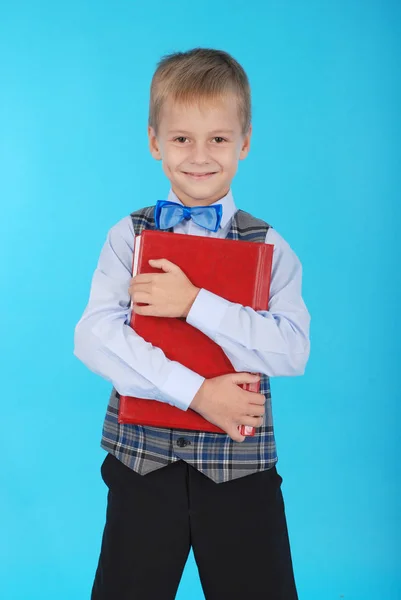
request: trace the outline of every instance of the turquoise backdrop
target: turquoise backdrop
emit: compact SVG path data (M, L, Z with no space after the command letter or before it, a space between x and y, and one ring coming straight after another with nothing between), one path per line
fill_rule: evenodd
M253 90L254 132L250 156L241 164L232 188L238 206L272 223L297 252L304 266L304 297L312 316L312 351L305 377L272 380L273 404L281 476L300 600L396 600L401 598L400 535L401 531L400 406L400 209L401 3L381 0L211 2L191 3L166 2L13 0L0 7L0 36L1 362L2 384L1 418L0 573L2 600L88 600L105 517L106 489L99 475L104 453L98 444L111 384L90 372L73 355L73 330L87 302L92 274L109 227L132 211L167 196L168 181L148 151L146 134L149 86L156 63L163 54L198 46L222 48L233 54L247 70ZM178 600L201 600L203 596L192 553L177 594Z

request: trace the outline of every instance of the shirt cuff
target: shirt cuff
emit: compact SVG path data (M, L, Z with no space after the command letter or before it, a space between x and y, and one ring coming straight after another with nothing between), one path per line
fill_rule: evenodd
M186 318L187 323L195 327L206 334L215 341L215 334L217 334L221 323L231 303L227 300L205 289L201 288Z
M181 410L186 411L203 383L205 378L177 362L173 362L171 371L163 385L159 388L164 396L163 400L168 402L170 405L175 406Z

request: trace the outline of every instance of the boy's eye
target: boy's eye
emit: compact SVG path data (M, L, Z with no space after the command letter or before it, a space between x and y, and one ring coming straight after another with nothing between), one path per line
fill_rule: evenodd
M177 141L181 143L184 139L184 141L188 139L188 138L184 136L180 136L176 138L175 137L174 141ZM220 136L216 136L212 139L217 140L221 140L217 143L220 143L226 141L225 138L224 138Z

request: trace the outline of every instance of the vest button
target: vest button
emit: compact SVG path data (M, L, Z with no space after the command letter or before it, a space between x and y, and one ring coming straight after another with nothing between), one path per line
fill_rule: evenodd
M184 447L191 444L192 443L188 440L182 437L177 439L177 442L176 442L179 447Z

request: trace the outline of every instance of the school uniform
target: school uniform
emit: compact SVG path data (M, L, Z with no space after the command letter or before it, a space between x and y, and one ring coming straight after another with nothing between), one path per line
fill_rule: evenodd
M151 346L130 328L129 294L134 238L145 229L155 229L154 206L144 208L119 221L109 232L93 277L89 302L75 330L75 355L91 369L113 383L102 432L101 446L108 453L101 467L101 474L108 488L107 514L98 566L92 590L92 600L122 600L129 598L167 600L175 597L188 554L192 546L206 600L217 600L249 597L288 600L297 599L281 486L282 479L275 466L278 460L274 432L269 376L302 375L309 355L309 314L301 296L302 267L295 254L284 240L268 223L236 208L233 196L230 192L217 202L223 209L220 227L216 232L198 226L192 219L184 220L168 230L178 234L201 235L274 244L269 311L258 311L232 303L204 289L200 291L187 317L187 322L200 330L221 346L237 371L261 373L261 391L266 397L264 420L255 435L240 443L223 434L121 424L117 422L119 394L167 402L185 411L205 379L177 362L168 360L162 351ZM171 189L167 200L183 205Z

